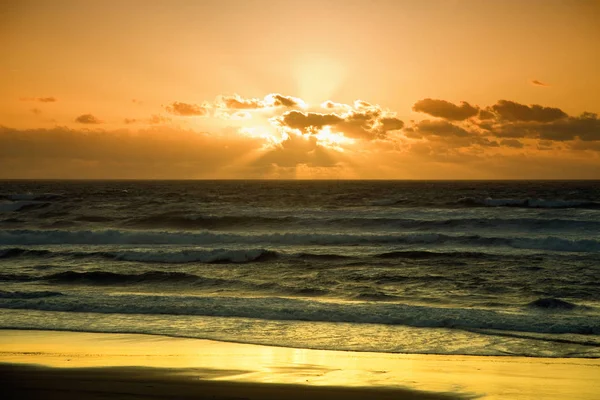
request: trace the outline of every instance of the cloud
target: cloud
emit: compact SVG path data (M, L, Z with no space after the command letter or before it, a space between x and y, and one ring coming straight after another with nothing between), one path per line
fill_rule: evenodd
M499 142L500 145L515 148L523 148L524 146L522 142L516 139L504 139Z
M33 114L38 115L39 115L43 112L38 108L33 108L30 110Z
M312 112L288 111L276 119L281 125L292 129L296 129L304 133L316 133L326 126L330 126L335 125L343 121L341 117L335 114L325 114Z
M304 107L306 106L305 102L301 99L294 97L290 96L286 96L276 93L266 95L265 100L266 104L276 107L284 107L289 108L300 107Z
M217 107L228 110L256 110L273 107L274 108L280 107L289 108L306 108L306 104L302 99L290 96L285 96L278 93L272 93L265 96L263 100L256 98L245 98L237 94L229 96L223 95L219 97L216 103Z
M21 100L19 101L33 101L37 102L46 103L57 102L58 100L54 97L24 97L19 99Z
M138 122L138 120L136 119L130 118L126 118L122 121L126 124L134 124Z
M534 79L535 80L531 80L530 83L536 86L549 87L550 85Z
M488 120L493 119L495 118L495 114L492 112L488 110L480 109L479 111L478 118L481 120Z
M131 100L132 103L138 105L142 105L143 103L143 101L134 98L134 99Z
M163 127L153 127L136 131L94 129L85 131L63 127L48 129L33 129L19 130L0 126L0 178L107 178L140 179L154 178L158 179L193 178L223 178L240 176L244 171L229 170L237 162L258 149L262 144L260 140L234 135L212 135L185 130Z
M339 113L327 113L292 111L288 111L278 117L272 119L273 125L283 128L295 129L306 134L318 134L324 127L330 127L331 133L342 133L346 138L370 140L386 138L388 132L401 130L404 126L404 122L395 116L395 114L384 110L379 106L360 100L354 102L354 108L347 106L340 107L339 103L329 101L321 104L322 108L336 109Z
M83 124L100 124L103 122L92 114L82 114L75 119L75 123L76 122Z
M257 167L266 167L270 166L285 167L295 167L301 164L313 167L331 167L336 165L336 161L333 156L334 152L329 151L318 145L317 140L314 136L308 137L301 137L293 135L256 160L253 165Z
M244 98L236 94L231 96L220 96L220 102L223 106L223 108L230 109L241 110L245 110L258 109L266 107L265 101L259 99L253 98Z
M445 120L423 120L414 125L412 129L415 134L420 134L420 137L424 137L432 135L439 136L443 136L447 137L452 136L465 137L471 135L466 130Z
M162 124L167 123L172 121L171 118L166 117L161 115L154 114L146 121L150 124Z
M347 111L352 109L352 106L346 104L338 103L334 102L330 100L328 100L320 104L320 108L331 110L338 110Z
M189 116L204 116L208 114L208 108L205 106L199 106L199 105L180 102L174 102L169 105L165 107L166 111L170 113L175 115L188 117Z
M454 104L444 100L426 98L415 103L413 107L414 111L425 113L435 117L438 117L450 120L459 121L464 120L477 115L479 111L479 108L472 106L466 102L461 102L460 107Z
M569 117L565 119L546 124L541 124L534 126L530 126L529 129L538 133L540 139L560 141L574 140L576 137L583 141L600 141L600 121L597 114L585 112L578 117Z
M567 117L567 114L559 108L545 107L536 104L529 106L506 100L499 100L496 104L492 106L490 111L492 111L497 114L500 119L511 121L524 121L547 122L553 121Z

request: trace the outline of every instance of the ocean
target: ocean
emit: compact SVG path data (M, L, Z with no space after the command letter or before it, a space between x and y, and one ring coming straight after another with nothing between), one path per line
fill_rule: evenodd
M0 328L153 334L302 348L400 353L600 358L600 181L85 181L0 181Z

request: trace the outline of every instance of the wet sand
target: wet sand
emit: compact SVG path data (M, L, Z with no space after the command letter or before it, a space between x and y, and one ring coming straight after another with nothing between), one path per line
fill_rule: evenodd
M345 352L284 348L146 335L4 330L0 330L0 381L2 398L21 399L230 399L387 399L456 399L473 398L496 399L597 399L600 393L600 360L421 355Z

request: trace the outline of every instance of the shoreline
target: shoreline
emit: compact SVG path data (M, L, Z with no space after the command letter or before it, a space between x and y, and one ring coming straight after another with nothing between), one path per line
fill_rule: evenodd
M47 399L50 391L62 399L65 391L81 393L93 391L117 395L117 382L127 382L127 390L138 398L144 398L144 384L163 388L155 392L156 398L179 398L211 392L217 398L246 399L293 397L293 393L310 391L313 398L378 398L421 399L500 398L523 399L595 399L600 391L600 359L569 359L493 356L458 356L355 352L300 349L170 337L154 335L24 330L0 330L0 376L12 376L3 385L13 387L14 396L27 392L30 399L43 392ZM185 391L178 394L173 394L176 387Z

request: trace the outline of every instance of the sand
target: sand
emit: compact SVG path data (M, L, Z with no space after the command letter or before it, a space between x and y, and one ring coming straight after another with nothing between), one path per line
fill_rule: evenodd
M0 334L0 385L3 399L225 399L382 399L585 399L600 399L600 359L561 359L390 354L308 350L145 335L3 330Z

